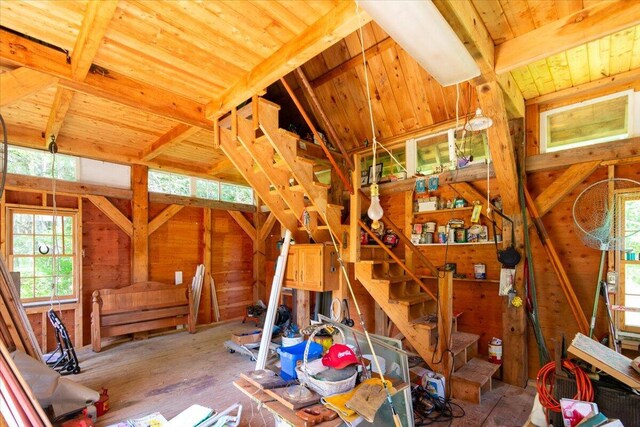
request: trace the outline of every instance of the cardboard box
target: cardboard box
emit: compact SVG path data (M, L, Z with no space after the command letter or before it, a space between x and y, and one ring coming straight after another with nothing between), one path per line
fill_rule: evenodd
M438 202L429 200L427 201L422 201L418 203L418 211L421 212L435 211L437 208Z
M240 345L251 344L261 342L262 330L258 329L251 332L243 333L233 333L231 337L232 341Z

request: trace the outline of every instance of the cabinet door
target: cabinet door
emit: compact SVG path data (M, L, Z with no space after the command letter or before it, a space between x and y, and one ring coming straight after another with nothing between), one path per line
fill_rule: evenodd
M289 250L289 255L288 257L284 275L284 282L288 285L286 286L291 286L295 285L298 279L297 274L298 276L298 251L294 249Z
M324 265L322 256L324 247L321 244L308 247L303 247L299 248L298 257L299 276L298 280L300 289L312 290L317 291L322 289L323 271Z

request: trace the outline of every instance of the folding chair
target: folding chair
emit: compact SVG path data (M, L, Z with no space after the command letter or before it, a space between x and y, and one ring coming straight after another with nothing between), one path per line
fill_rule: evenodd
M61 320L52 308L48 312L48 317L54 329L57 345L56 349L51 353L45 355L45 363L62 375L77 374L81 371L78 359L67 330Z

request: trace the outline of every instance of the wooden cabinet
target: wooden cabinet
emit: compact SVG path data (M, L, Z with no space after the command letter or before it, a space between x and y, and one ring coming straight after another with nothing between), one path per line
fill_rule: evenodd
M284 278L285 286L290 288L320 292L338 290L339 265L334 247L330 244L297 244L290 247Z

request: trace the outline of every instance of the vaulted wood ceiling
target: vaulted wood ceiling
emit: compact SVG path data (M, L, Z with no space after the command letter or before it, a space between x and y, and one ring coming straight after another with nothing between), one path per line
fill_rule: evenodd
M473 85L443 88L352 2L334 0L264 1L29 1L3 0L0 4L0 77L2 101L0 111L8 124L10 142L43 149L52 134L56 135L62 152L125 163L143 163L149 166L230 180L241 179L222 152L213 148L212 120L262 90L301 64L347 150L358 147L371 135L359 33L354 31L361 26L369 65L368 72L377 137L383 141L398 138L455 118L457 97L461 115L472 112L477 102ZM560 90L600 82L603 77L621 76L637 85L640 62L640 14L637 2L574 0L474 0L470 2L496 47L496 68L511 74L523 98L532 100ZM579 43L565 36L583 21L590 24ZM568 47L560 50L548 48L558 35ZM541 48L530 41L537 33L546 53L534 54ZM456 0L435 0L438 7L456 5Z

